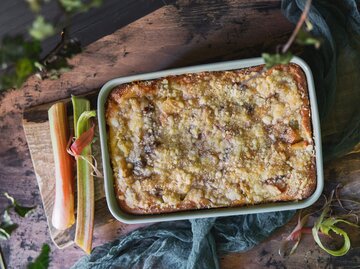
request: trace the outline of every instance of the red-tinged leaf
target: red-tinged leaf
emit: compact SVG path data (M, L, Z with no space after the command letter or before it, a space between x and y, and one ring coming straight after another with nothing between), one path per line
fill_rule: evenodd
M310 215L311 214L308 214L301 218L301 211L299 214L298 221L297 225L291 233L286 239L288 241L290 241L299 240L301 236L304 225L306 224L308 219Z
M90 129L81 134L72 144L70 148L71 152L73 153L75 157L81 155L81 154L83 150L86 146L90 145L93 140L95 132L95 125L93 125Z
M305 233L311 233L311 228L303 227L307 224L308 219L311 214L308 214L303 217L301 217L301 211L298 218L298 222L296 226L289 236L285 239L285 241L282 245L282 246L279 250L279 254L282 256L289 255L293 254L297 248L300 242L302 234ZM287 250L289 241L296 241L295 243L288 254L285 253L289 252Z

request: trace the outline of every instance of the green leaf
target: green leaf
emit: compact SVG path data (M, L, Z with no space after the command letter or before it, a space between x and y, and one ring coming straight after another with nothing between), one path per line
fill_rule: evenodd
M29 33L34 39L39 40L43 40L48 37L53 35L55 32L55 30L52 24L45 21L45 18L42 16L40 15L36 17L36 18L32 25L31 29L30 27Z
M48 244L43 244L41 252L37 258L36 257L35 261L28 264L27 269L45 269L49 267L50 259L50 255L49 257L50 251L51 250Z
M42 72L44 69L45 68L43 64L42 66L42 64L38 62L34 62L34 65L37 70L38 68L38 71Z
M16 62L15 68L16 76L17 76L15 84L16 87L20 87L27 78L34 70L34 66L30 59L26 58L23 58Z
M28 58L31 60L39 59L41 51L41 46L39 41L25 41L23 36L18 35L12 37L6 36L4 37L0 46L0 59L1 69L5 70L12 65L13 65L20 59L24 58Z
M31 10L36 13L40 12L41 8L41 5L42 1L40 0L26 0L27 4L28 3Z
M98 7L102 4L102 0L94 0L90 1L87 3L85 3L81 0L59 0L60 3L65 10L65 11L70 13L77 12L85 12L94 7Z
M350 240L347 234L344 230L340 228L335 225L337 223L342 222L355 227L359 227L359 226L348 221L332 217L324 219L330 210L330 205L327 205L318 219L315 223L312 229L312 234L316 243L325 251L331 255L336 256L342 256L346 254L349 250L351 246ZM342 247L336 250L332 250L324 246L321 241L319 235L319 231L328 236L331 230L332 231L337 234L343 237L344 241Z
M0 75L0 90L4 90L10 88L15 87L17 78L15 73L11 73L9 74L4 74Z
M35 68L34 63L40 56L41 50L40 42L36 40L34 41L25 41L23 36L18 35L11 37L7 36L2 40L2 44L0 46L0 71L2 71L0 77L0 90L1 90L13 87L20 87L29 75L33 72Z
M11 234L18 226L17 224L13 223L8 213L8 207L4 212L2 216L2 220L0 224L0 240L6 240L10 238Z
M2 256L1 246L0 248L0 268L2 269L6 269L3 257Z
M71 70L71 67L61 67L63 68L56 69L52 69L48 71L47 76L50 80L54 80L59 79L62 74L67 72Z
M30 60L35 61L39 60L41 51L42 51L41 46L41 44L39 40L34 40L30 41L27 41L22 43L22 44L24 51L24 56L25 56L30 59Z
M346 254L349 250L351 246L351 243L349 238L346 232L343 230L335 226L325 227L319 226L321 227L321 231L325 233L326 235L331 230L337 234L343 237L344 241L343 245L340 249L336 250L332 250L325 247L322 243L320 239L318 234L319 230L314 226L312 230L312 232L315 242L324 250L331 255L336 256L342 256Z
M93 117L96 117L96 110L92 110L90 111L84 111L80 116L78 119L77 126L77 136L78 138L80 132L81 134L85 128L86 129L85 125L88 125L88 120Z
M18 35L13 37L5 36L2 41L2 43L0 47L0 62L2 66L2 69L6 69L8 67L9 63L13 62L20 58L24 56L24 50L22 45L21 45L24 41L23 37Z
M321 40L312 36L310 33L301 29L298 33L296 38L295 42L300 45L313 45L316 47L314 48L319 48L321 44Z
M19 204L17 202L14 198L7 193L4 193L5 197L9 199L11 203L11 206L14 207L15 212L20 216L23 217L27 217L36 207L37 206L30 207L26 207Z
M278 53L274 54L263 53L262 56L262 57L265 62L265 66L268 70L269 69L276 65L283 64L288 64L291 60L293 57L293 55L289 52L283 54Z
M81 0L60 0L59 2L67 12L72 12L80 10L84 5Z
M22 217L26 217L29 216L36 207L37 206L31 207L25 207L18 205L16 205L15 210L16 213Z
M305 21L305 27L308 32L312 31L313 29L313 25L307 18Z

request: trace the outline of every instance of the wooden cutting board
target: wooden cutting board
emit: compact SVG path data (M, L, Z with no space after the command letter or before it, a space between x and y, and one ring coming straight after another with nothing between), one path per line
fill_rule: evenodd
M54 161L50 135L50 130L47 111L53 103L49 103L38 106L29 109L24 112L23 121L23 125L35 172L37 181L40 191L51 237L55 244L60 248L65 248L73 243L75 225L64 231L57 230L53 227L51 222L55 190L55 174ZM128 225L115 221L107 207L105 196L103 178L94 177L95 195L95 227L94 240L97 245L112 239L117 235L122 234L128 230L134 229L139 226ZM99 139L96 139L92 146L94 156L97 162L99 170L102 172L101 152ZM66 103L70 129L73 129L72 108L71 99L58 100ZM98 90L83 96L91 101L91 108L95 110ZM98 128L96 128L95 137L98 138Z

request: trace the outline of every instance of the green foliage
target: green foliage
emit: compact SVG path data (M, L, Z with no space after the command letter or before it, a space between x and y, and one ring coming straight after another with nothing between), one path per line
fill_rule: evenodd
M350 239L347 233L342 229L336 226L337 223L344 223L349 225L355 227L359 228L359 226L355 224L337 217L331 217L325 218L329 214L330 208L329 204L323 211L319 218L315 223L314 227L312 229L312 234L316 243L324 250L328 253L333 256L342 256L346 254L350 250L351 244ZM333 250L325 247L322 243L319 236L319 231L325 235L330 236L330 230L336 234L340 235L344 240L342 247L336 250Z
M25 217L29 215L35 207L26 207L21 205L11 196L6 193L4 193L5 197L8 198L11 204L5 209L2 215L2 219L0 225L0 240L6 240L10 238L11 234L18 226L17 224L13 223L9 214L9 210L12 209L21 217Z
M31 39L26 39L21 35L4 37L0 45L0 91L9 88L16 87L20 87L29 76L37 71L38 78L49 78L56 79L63 73L71 69L66 59L81 51L80 42L75 39L71 39L65 34L64 25L68 26L71 15L78 12L86 12L91 8L100 6L103 0L56 0L64 12L64 20L55 25L47 20L39 14L43 5L51 0L26 0L32 12L37 14L29 30ZM62 41L43 59L40 58L41 48L40 42L53 35L62 32Z
M278 53L274 54L264 53L262 55L263 60L264 59L266 68L269 69L276 65L283 64L288 64L291 60L293 57L292 53L288 52L286 53Z
M50 259L50 249L49 245L45 244L43 244L42 249L39 255L35 260L35 261L28 264L27 269L45 269L49 267Z
M37 206L30 207L26 207L21 205L11 196L7 193L4 193L5 197L9 199L11 203L10 207L14 208L15 212L20 216L23 217L27 217L36 207Z
M319 48L321 44L321 43L320 39L313 37L308 31L300 30L298 34L297 35L295 42L300 45L313 45L316 47L314 48Z
M22 36L17 36L11 37L7 36L2 40L2 44L0 46L0 90L15 86L19 88L26 79L35 69L35 62L40 58L41 47L39 41L35 40L31 41L25 41Z
M25 41L23 36L18 35L13 37L5 36L0 47L0 64L2 70L6 69L12 63L22 58L28 58L32 60L39 58L41 50L40 41Z
M48 2L51 0L26 0L26 1L29 5L30 9L35 13L39 13L41 10L41 6L43 2Z
M77 12L85 12L94 7L98 7L102 4L102 0L93 0L85 2L86 1L78 0L59 0L59 2L66 12L72 13Z
M45 18L42 16L37 16L30 29L29 28L29 33L34 39L42 41L48 37L52 36L55 32L55 30L54 26L50 23L45 21Z
M302 22L306 24L305 25L304 29L298 28L299 30L297 33L295 29L295 31L288 41L283 47L282 52L273 54L265 53L262 54L262 57L265 63L265 68L269 69L276 65L283 64L288 64L294 56L288 50L294 41L293 35L295 34L295 43L303 46L308 45L313 45L317 48L319 48L321 44L320 39L314 37L309 33L314 29L312 24L307 18Z
M13 223L9 215L8 210L7 208L3 213L2 218L0 225L0 240L6 240L10 238L11 234L18 226L17 224Z

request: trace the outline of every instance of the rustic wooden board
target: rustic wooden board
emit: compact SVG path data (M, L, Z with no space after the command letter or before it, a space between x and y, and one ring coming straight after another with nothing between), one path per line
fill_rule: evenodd
M53 102L30 108L24 111L23 122L23 126L32 161L37 182L39 188L51 238L57 247L61 249L70 246L73 242L75 225L66 230L62 231L55 229L51 223L54 200L55 188L55 172L52 145L51 146L50 130L47 112L54 102ZM94 221L95 231L106 230L113 232L104 234L100 233L95 233L95 245L108 240L117 236L114 231L123 228L123 224L115 220L112 216L107 207L105 195L103 178L98 177L94 177L95 197L95 219ZM98 128L96 128L95 135L96 140L92 145L93 154L98 165L98 169L102 172L101 150L98 132ZM66 103L70 129L72 132L73 128L72 108L71 99L68 98L57 101ZM98 90L82 96L90 100L92 109L96 109ZM130 229L142 226L141 225L129 226Z
M33 76L18 90L12 90L0 94L0 193L7 191L25 205L39 204L37 211L28 218L13 217L19 227L8 241L0 241L5 262L13 268L25 268L27 262L37 255L43 243L50 243L52 250L51 268L68 268L84 253L73 245L59 251L51 242L45 214L41 204L41 199L22 125L23 111L35 106L70 97L70 94L81 95L98 89L107 81L116 77L137 73L160 70L166 68L258 56L264 51L274 51L276 45L283 43L289 35L293 27L280 13L280 0L258 0L249 2L245 0L198 0L194 1L182 0L171 6L166 6L115 32L86 47L83 52L72 59L71 64L75 67L69 72L64 74L57 80L40 80ZM222 257L220 265L224 268L310 268L356 267L359 263L360 252L357 234L350 234L355 240L354 249L350 254L342 258L332 258L321 250L310 240L305 238L300 251L290 258L281 258L277 253L281 240L295 226L295 217L290 223L281 229L269 239L252 250L242 254L238 253ZM352 154L340 160L327 164L325 178L340 182L351 180L360 181L360 154ZM138 227L133 225L127 225L113 221L94 229L94 246L109 241ZM0 194L0 211L5 208L8 201Z
M23 125L26 138L33 164L34 169L42 200L45 213L47 220L51 238L59 248L63 248L72 244L73 240L74 226L62 232L54 228L51 223L54 200L55 188L55 172L52 145L51 145L49 124L47 115L47 111L53 103L50 103L32 108L24 112ZM95 227L99 226L99 221L105 224L107 220L111 219L106 208L106 201L104 201L104 197L103 182L101 178L94 178L96 207L96 212ZM102 169L101 164L99 144L95 143L93 147L93 153L99 164L100 172ZM68 116L72 114L71 103L70 99L60 100L67 103ZM73 119L69 116L69 126L73 126ZM89 95L89 99L96 100L96 94L94 95Z

